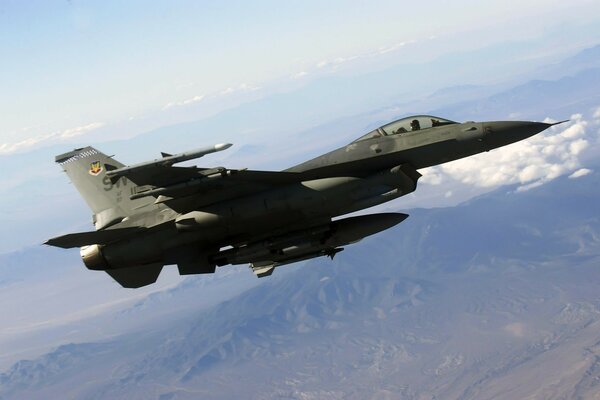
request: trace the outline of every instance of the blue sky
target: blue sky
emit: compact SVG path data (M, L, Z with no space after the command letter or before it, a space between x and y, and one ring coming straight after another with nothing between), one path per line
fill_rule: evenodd
M226 108L257 91L278 91L328 74L369 72L402 62L426 59L440 53L474 48L498 42L552 35L567 24L591 24L600 15L600 5L593 1L583 0L569 2L530 0L520 2L516 13L514 4L501 1L426 1L406 3L394 1L234 1L218 2L196 1L152 2L74 1L0 1L0 107L3 117L0 121L0 151L5 154L16 150L22 151L44 142L67 141L103 127L113 127L114 136L123 135L118 125L131 126L130 136L179 120L176 108L204 102L210 110ZM581 33L560 38L585 45L585 36ZM146 123L134 127L129 121L143 117ZM224 96L229 96L211 109L210 103Z

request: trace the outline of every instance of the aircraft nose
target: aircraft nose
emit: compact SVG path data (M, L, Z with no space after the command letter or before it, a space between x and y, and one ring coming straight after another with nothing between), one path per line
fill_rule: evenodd
M549 123L524 121L499 121L495 122L490 122L486 123L484 129L486 133L486 141L491 148L495 148L523 140L543 131L548 128L554 125Z

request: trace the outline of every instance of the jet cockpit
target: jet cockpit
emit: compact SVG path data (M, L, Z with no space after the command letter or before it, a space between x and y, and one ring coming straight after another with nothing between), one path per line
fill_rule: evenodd
M453 124L457 124L457 122L434 116L428 115L417 115L413 116L407 117L395 121L378 128L362 136L353 142L363 141L368 139L405 133L418 131Z

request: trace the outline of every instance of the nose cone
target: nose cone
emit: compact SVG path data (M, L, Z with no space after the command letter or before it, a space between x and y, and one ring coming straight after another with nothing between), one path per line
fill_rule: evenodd
M554 125L549 123L522 121L498 121L485 123L486 141L490 148L495 148L523 140L543 131L548 128Z

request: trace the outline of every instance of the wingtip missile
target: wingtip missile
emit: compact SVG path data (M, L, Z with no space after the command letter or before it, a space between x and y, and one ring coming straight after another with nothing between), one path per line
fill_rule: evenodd
M163 164L167 163L172 164L178 163L189 160L199 158L205 155L225 150L231 147L233 145L230 143L222 143L211 146L197 149L186 152L180 153L173 155L169 155L161 159L154 161L158 161Z
M225 150L234 145L230 143L222 143L220 144L216 144L214 147L215 151L220 151Z
M168 153L162 152L161 154L163 158L153 160L130 166L123 167L115 170L107 171L107 176L114 178L127 175L135 171L147 168L158 166L168 167L174 164L202 157L205 155L225 150L231 147L234 144L228 143L221 143L215 145L197 149L190 151L172 155Z

